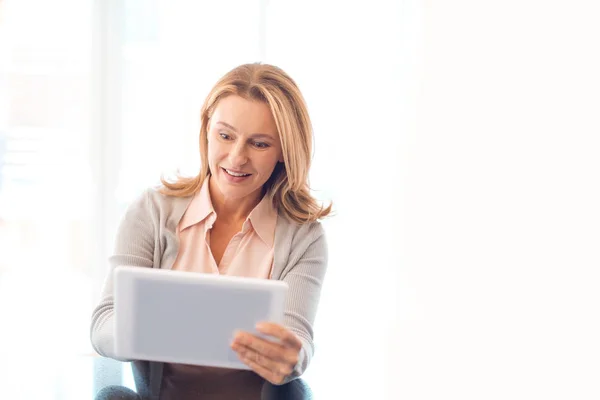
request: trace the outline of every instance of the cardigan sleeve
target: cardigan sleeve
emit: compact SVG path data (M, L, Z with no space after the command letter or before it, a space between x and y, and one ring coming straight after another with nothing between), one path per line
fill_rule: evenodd
M90 337L93 348L100 355L122 361L129 361L117 357L114 352L114 317L113 284L112 279L114 269L119 266L153 267L155 240L155 223L156 219L152 204L149 199L149 191L146 191L131 204L120 222L116 237L114 251L109 260L109 269L104 282L99 301L92 313L90 332Z
M296 235L296 243L292 243L291 254L286 267L287 272L282 280L288 284L288 294L286 300L284 319L284 324L301 339L303 345L299 355L299 359L291 375L282 383L286 383L302 375L308 366L314 352L313 337L313 326L316 315L327 264L328 255L326 239L321 223L313 223L301 229L302 233Z

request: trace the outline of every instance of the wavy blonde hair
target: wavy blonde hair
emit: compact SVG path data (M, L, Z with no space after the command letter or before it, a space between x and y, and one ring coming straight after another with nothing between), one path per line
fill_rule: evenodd
M194 177L178 176L174 182L169 182L162 176L161 181L164 186L159 190L166 195L184 197L197 193L201 188L204 181L210 174L208 163L208 127L210 119L219 101L230 95L236 95L248 100L259 101L268 105L274 117L280 138L284 162L277 164L271 176L263 187L265 195L269 196L276 209L291 220L300 223L313 222L330 214L332 206L323 207L311 196L308 181L308 175L311 163L313 134L310 119L304 99L294 80L279 68L268 64L255 63L238 66L223 76L211 90L201 109L201 124L199 140L201 165L199 174Z

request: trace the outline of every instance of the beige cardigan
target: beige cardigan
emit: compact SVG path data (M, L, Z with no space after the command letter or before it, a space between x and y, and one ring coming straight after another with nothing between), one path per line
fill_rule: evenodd
M181 198L163 195L155 189L148 189L135 201L131 204L121 222L117 233L114 253L109 260L110 267L102 291L99 303L93 311L90 332L93 348L102 356L119 359L115 354L113 340L114 318L112 287L112 270L119 265L131 265L143 267L170 269L175 261L179 248L179 241L176 229L193 196ZM280 213L275 232L274 255L272 278L286 282L289 287L285 307L284 324L302 340L303 346L294 373L286 382L300 376L306 369L314 352L312 327L315 317L327 264L327 247L323 228L319 222L300 224L291 222ZM129 360L120 361L131 361L138 392L144 399L159 399L163 363Z

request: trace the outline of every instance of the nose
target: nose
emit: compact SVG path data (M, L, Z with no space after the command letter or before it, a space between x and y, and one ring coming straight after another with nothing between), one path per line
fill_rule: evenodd
M242 141L237 141L231 148L228 156L228 160L230 165L230 168L235 169L240 168L248 162L248 156L247 158L245 143Z

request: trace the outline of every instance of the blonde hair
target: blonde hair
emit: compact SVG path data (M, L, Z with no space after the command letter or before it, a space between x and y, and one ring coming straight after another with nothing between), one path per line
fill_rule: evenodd
M267 64L255 63L238 66L223 76L211 90L202 107L201 114L201 124L199 140L201 165L199 174L194 177L186 177L178 176L174 183L161 178L163 186L160 190L163 194L180 197L193 195L200 190L204 181L210 174L208 163L208 127L209 121L219 101L230 95L236 95L249 100L259 101L268 104L275 120L281 143L284 162L277 164L269 180L264 184L265 194L270 197L274 207L282 214L291 220L300 223L313 222L330 214L332 206L324 207L318 204L311 194L308 182L308 176L312 155L312 127L304 99L295 82L280 68Z

